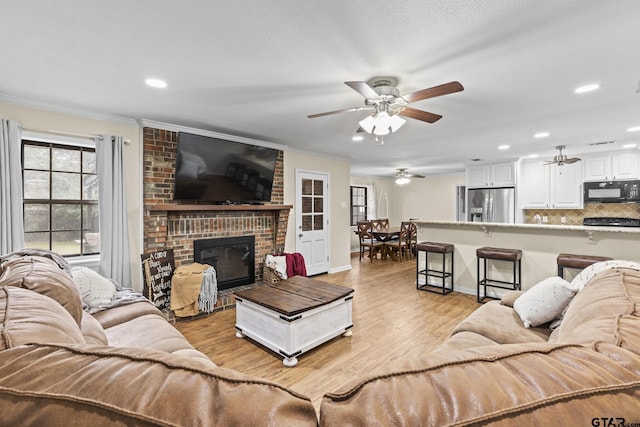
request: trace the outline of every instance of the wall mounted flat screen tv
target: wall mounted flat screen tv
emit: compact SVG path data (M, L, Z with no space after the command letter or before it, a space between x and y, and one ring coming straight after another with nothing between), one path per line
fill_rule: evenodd
M271 148L258 146L227 140L180 132L179 131L177 145L174 193L174 200L194 200L216 203L262 203L270 201L278 150Z

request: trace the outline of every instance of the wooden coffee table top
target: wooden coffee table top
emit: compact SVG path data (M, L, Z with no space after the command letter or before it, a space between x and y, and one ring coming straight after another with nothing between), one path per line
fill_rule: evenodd
M253 288L236 292L235 297L247 300L275 311L289 317L335 301L354 292L352 288L345 287L302 276L296 276L273 284L257 286Z

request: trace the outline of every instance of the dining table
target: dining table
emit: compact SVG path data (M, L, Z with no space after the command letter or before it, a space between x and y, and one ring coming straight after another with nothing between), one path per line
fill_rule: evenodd
M376 230L372 230L372 234L375 239L380 242L385 243L399 238L401 233L401 227L386 227ZM395 260L395 256L393 252L390 247L384 244L381 253L381 257L383 260L389 257L393 260Z

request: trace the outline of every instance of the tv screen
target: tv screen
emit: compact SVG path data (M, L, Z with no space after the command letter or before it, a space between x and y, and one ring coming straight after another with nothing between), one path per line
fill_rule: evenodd
M174 200L196 200L217 203L261 203L270 201L278 150L232 141L186 133L179 131L177 145L174 196Z

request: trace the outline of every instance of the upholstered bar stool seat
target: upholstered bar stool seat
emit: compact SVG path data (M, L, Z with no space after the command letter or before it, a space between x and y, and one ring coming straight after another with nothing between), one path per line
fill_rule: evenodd
M421 242L416 244L416 285L417 289L441 294L446 294L452 292L454 285L453 281L454 261L454 245L449 243L429 242ZM442 265L441 270L429 268L429 253L437 253L442 254ZM420 254L425 253L425 260L424 269L420 269ZM442 281L438 284L433 284L429 283L429 277L436 277ZM448 271L446 259L448 253L450 269ZM420 284L420 277L424 277L424 284ZM447 278L449 283L447 287Z
M564 278L564 268L580 269L581 270L597 262L612 260L610 257L598 256L567 254L562 253L558 255L557 260L557 266L558 276Z
M521 265L522 251L518 249L512 249L488 247L481 247L476 250L477 260L477 302L482 303L485 298L494 298L487 296L487 287L499 288L513 290L521 290ZM487 277L487 260L512 262L513 266L513 277L511 281L492 279ZM483 278L480 277L480 260L483 259ZM479 291L482 286L484 290L483 295Z

